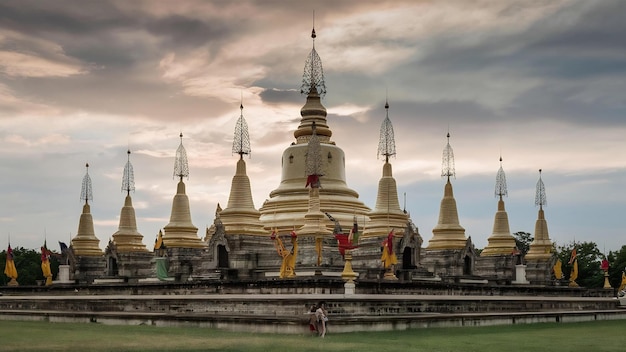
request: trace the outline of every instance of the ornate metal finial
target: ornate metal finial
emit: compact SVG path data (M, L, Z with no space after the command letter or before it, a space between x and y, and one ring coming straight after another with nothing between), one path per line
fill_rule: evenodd
M301 94L309 94L315 91L322 97L326 94L326 90L321 59L315 49L314 43L316 36L315 29L313 28L311 36L313 43L312 51L309 54L305 63L304 71L301 88Z
M319 180L319 176L323 176L322 167L321 147L319 139L316 133L316 125L314 120L312 123L312 134L308 143L307 153L305 160L306 165L307 187L310 183L312 188L319 188L320 185Z
M236 123L233 143L232 152L240 155L240 159L245 154L249 156L251 152L249 135L248 126L243 115L243 106L241 102L240 107L240 116Z
M384 156L386 164L388 161L390 156L396 156L396 150L393 127L388 115L389 105L387 99L385 105L386 113L386 117L383 121L380 130L380 135L379 140L378 151L377 156Z
M85 200L85 204L89 204L88 203L89 200L93 200L92 187L92 182L90 177L88 173L89 164L87 162L86 165L86 173L84 177L83 176L81 191L81 200Z
M502 157L500 157L500 167L497 173L496 179L495 194L495 195L500 197L501 200L503 196L508 196L507 187L505 173L502 167Z
M547 202L544 183L541 178L542 169L539 169L539 179L536 185L535 205L540 207L542 210L542 206L546 206Z
M132 165L130 161L130 156L131 152L129 149L127 152L128 159L126 164L124 168L123 174L122 187L122 191L126 191L128 196L130 193L130 191L135 191L134 174L133 166Z
M182 143L183 135L181 131L180 136L181 142L176 152L175 161L174 172L173 177L178 176L182 182L183 177L189 177L189 169L187 156L186 151Z
M450 145L449 141L450 137L450 133L448 131L447 136L447 144L443 151L442 166L442 172L441 176L444 177L450 178L450 176L455 177L455 169L453 149Z

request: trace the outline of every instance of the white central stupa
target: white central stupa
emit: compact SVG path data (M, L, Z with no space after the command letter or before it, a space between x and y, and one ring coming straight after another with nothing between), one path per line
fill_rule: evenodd
M294 133L295 141L283 152L281 180L280 185L270 193L270 197L260 209L262 223L267 230L276 228L280 232L287 232L304 225L305 215L309 210L309 190L306 186L307 177L306 170L306 156L309 142L313 134L313 124L314 122L321 149L321 169L323 174L320 179L322 185L319 191L320 211L329 213L346 228L352 226L354 216L367 221L370 209L358 199L358 193L346 186L345 153L331 140L332 132L326 121L327 111L320 101L326 92L321 60L314 45L306 61L301 92L307 94L306 103L302 108L300 124ZM325 221L328 228L331 229L335 225L329 221ZM315 29L311 37L315 39Z

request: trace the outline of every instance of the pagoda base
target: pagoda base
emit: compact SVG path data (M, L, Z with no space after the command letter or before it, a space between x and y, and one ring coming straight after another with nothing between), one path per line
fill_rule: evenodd
M546 286L553 285L552 276L553 278L552 269L556 258L548 258L546 259L533 259L525 261L526 267L526 278L531 284L536 285L542 285Z
M509 284L516 279L515 265L518 264L519 256L505 255L496 255L494 256L483 256L475 258L475 263L474 274L485 278L498 284Z
M73 280L78 283L92 283L96 279L106 276L106 264L104 256L76 256L72 266L73 278L71 276L69 280Z
M204 277L214 273L214 268L210 268L209 253L208 249L206 247L202 248L167 248L164 250L169 261L168 276L174 278L177 282L193 280L194 277Z
M463 249L446 249L430 250L426 249L424 257L422 259L422 264L426 267L429 272L441 277L457 277L473 275L475 256L470 255Z
M154 253L150 252L124 252L122 253L117 253L115 258L111 257L107 261L109 265L106 272L111 276L116 276L133 282L142 278L154 277L154 268L151 261L154 257ZM113 258L117 267L117 272L111 272L111 269L116 269L110 267Z

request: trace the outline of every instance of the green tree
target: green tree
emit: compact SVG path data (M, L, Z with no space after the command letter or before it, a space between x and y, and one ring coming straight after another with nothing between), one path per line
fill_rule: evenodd
M528 253L530 246L534 238L533 238L532 234L525 232L516 232L512 235L515 239L516 245L522 256L524 256Z
M43 273L41 267L41 252L31 249L26 249L22 247L13 248L13 255L18 275L17 281L18 281L20 285L37 285L37 280L44 280ZM0 264L2 271L0 274L0 282L5 286L9 280L4 273L4 270L6 262L6 249L0 253ZM57 276L59 263L53 255L50 260L53 277Z
M601 269L601 262L604 256L595 243L591 242L577 242L573 241L562 246L557 246L557 254L562 263L562 268L565 278L569 280L573 264L569 264L570 259L573 249L576 248L578 263L578 277L576 280L579 286L589 288L599 288L603 287L604 279L604 273Z

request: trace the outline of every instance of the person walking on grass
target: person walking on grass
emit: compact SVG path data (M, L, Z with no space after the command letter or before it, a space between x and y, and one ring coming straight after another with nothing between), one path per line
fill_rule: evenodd
M319 336L319 326L316 312L317 310L317 306L313 304L310 308L309 312L306 314L309 314L309 328L311 332L316 332Z
M317 308L315 312L316 320L317 318L318 333L321 338L324 338L326 333L326 322L328 321L327 312L325 306L325 302L320 302L317 306Z

